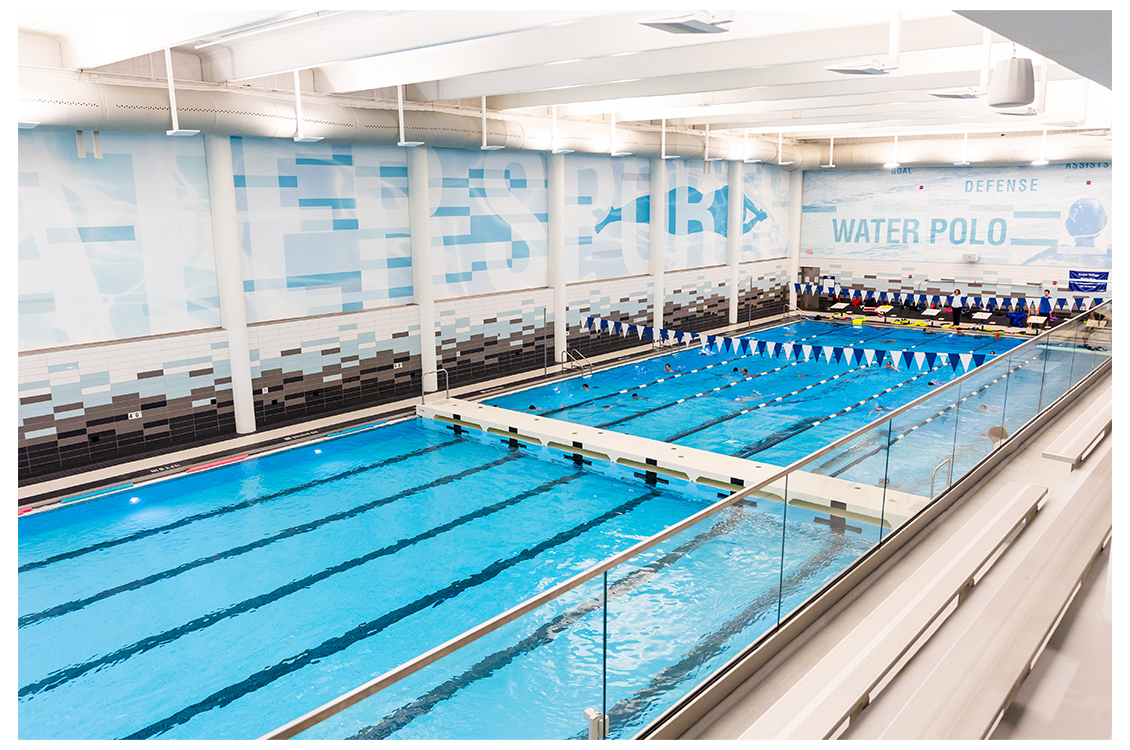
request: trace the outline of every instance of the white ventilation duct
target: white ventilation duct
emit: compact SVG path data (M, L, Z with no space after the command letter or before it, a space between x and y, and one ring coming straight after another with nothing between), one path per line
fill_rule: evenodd
M166 133L171 123L169 96L162 81L142 86L92 81L74 74L29 75L21 70L17 120L45 127L63 127L86 131ZM296 131L295 100L284 93L256 93L197 84L178 85L176 90L179 126L207 134L292 139ZM402 135L396 106L349 106L303 97L303 134L341 145L397 145ZM478 112L466 114L428 110L404 110L404 137L433 147L480 150L483 126ZM792 161L787 171L815 169L828 158L821 145L784 143L779 154L777 142L754 137L724 135L711 132L711 156L726 160ZM548 118L514 117L487 119L489 142L514 150L551 151L554 147L552 121ZM1020 137L974 139L969 142L969 160L976 166L1028 164L1039 154L1039 135ZM581 153L608 154L611 146L611 131L605 122L559 121L556 147ZM900 142L900 161L906 167L951 166L961 150L961 134L943 138ZM1111 160L1112 141L1069 134L1052 134L1048 141L1049 158L1054 161ZM889 143L857 144L841 141L836 148L836 169L881 168L889 155ZM616 129L616 149L645 157L660 156L662 134L658 128L641 129L621 126ZM666 134L666 154L693 160L703 157L704 133L669 130Z

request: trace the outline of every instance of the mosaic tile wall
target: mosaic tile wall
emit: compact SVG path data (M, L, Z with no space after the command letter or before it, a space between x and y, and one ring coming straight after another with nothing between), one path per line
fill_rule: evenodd
M675 330L700 331L728 324L729 310L730 266L715 266L708 268L665 274L664 279L667 289L664 299L664 325Z
M318 143L301 144L281 139L231 137L238 218L242 235L244 284L248 321L253 323L406 304L412 302L412 278L408 210L406 157L403 149L394 147L340 146Z
M101 158L95 158L92 136L86 133L81 159L74 130L35 129L18 131L18 313L19 350L25 351L209 328L220 326L206 167L202 140L151 134L101 133Z
M436 304L437 338L441 367L446 370L452 386L472 383L519 372L542 369L553 364L553 295L551 289L543 288L503 294L441 301ZM438 385L442 390L444 383L442 374L438 379Z
M757 263L742 264L739 269L739 305L738 316L739 322L745 322L785 312L789 296L788 292L790 280L789 263L788 259L774 259Z
M356 408L372 406L418 395L420 391L420 342L418 309L414 306L397 307L250 326L248 331L257 426L264 426Z
M18 476L21 480L164 448L235 431L226 332L216 329L205 331L100 345L24 353L19 359Z
M868 261L845 259L805 261L803 255L801 264L820 268L821 274L833 276L842 287L864 290L945 294L952 294L954 289L961 289L964 295L986 295L1008 297L1040 297L1044 289L1049 289L1053 298L1082 296L1108 299L1112 296L1113 282L1109 283L1105 293L1085 294L1069 291L1068 271L1062 267L1032 266L1009 266L955 263L951 264L908 264L896 261Z
M652 313L652 277L647 275L593 282L571 284L567 286L567 336L569 349L576 349L587 357L641 345L638 339L624 338L589 332L581 332L580 328L588 316L599 316L605 319L650 326Z

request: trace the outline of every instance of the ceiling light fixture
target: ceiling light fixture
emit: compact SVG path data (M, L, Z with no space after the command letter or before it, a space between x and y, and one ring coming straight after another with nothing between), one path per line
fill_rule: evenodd
M729 30L721 26L732 22L733 18L722 18L716 13L710 11L700 10L687 14L655 18L647 21L639 21L640 24L661 30L669 33L684 34L723 33Z
M899 55L901 28L901 13L896 11L890 24L889 39L889 50L888 59L886 63L876 59L869 59L832 64L824 67L826 71L856 75L882 75L899 68Z
M829 163L826 165L821 163L819 166L824 169L828 169L835 168L834 161L834 137L830 135L829 158Z
M618 152L616 149L617 144L616 139L616 116L614 112L611 115L610 146L610 156L615 157L627 156L631 155L631 152Z
M1049 163L1046 157L1046 151L1047 129L1043 129L1042 138L1040 158L1031 162L1032 166L1044 166Z
M784 166L794 164L794 160L784 161L782 160L783 152L783 133L779 131L778 138L778 157L777 166Z
M487 146L487 129L486 106L486 97L484 94L481 98L481 105L482 117L481 121L482 141L481 150L488 151L500 150L506 147L502 145L494 146Z
M992 32L986 27L983 31L983 39L982 46L984 53L979 85L977 88L968 87L968 88L943 91L929 92L931 96L950 99L975 99L987 94L992 50Z
M296 68L293 73L295 96L295 106L297 125L296 134L293 139L297 143L309 143L321 141L323 138L319 136L305 136L303 132L302 115L300 92L300 74Z
M743 130L743 163L759 163L761 159L748 159L748 141L749 127Z
M558 149L557 130L557 106L553 104L551 108L552 116L552 131L551 152L554 154L574 153L572 149Z
M216 38L210 41L195 44L193 48L197 50L232 41L252 35L284 28L314 20L329 18L347 11L320 11L315 13L295 18L269 22L255 27Z
M170 48L166 47L164 51L166 66L166 73L167 77L170 101L170 107L172 119L172 129L165 132L169 136L193 136L199 133L199 130L180 129L179 125L173 80L173 72Z
M893 153L891 161L884 164L884 168L893 169L897 168L901 165L898 160L898 136L897 133L894 137Z
M964 132L963 145L961 161L953 162L954 166L969 166L970 164L967 158L968 136L968 132Z
M667 155L665 146L666 142L665 126L666 122L665 118L661 120L661 156L663 160L672 159L677 159L681 157L677 155Z
M398 108L399 136L398 146L403 147L416 147L424 144L421 142L410 142L405 140L404 114L403 105L403 84L397 84Z

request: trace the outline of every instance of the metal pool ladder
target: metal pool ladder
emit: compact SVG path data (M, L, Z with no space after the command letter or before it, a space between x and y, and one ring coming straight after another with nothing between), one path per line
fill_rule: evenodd
M952 463L950 458L946 458L935 468L931 476L930 495L931 500L934 496L934 487L935 477L938 471L944 466L948 465L946 477L946 486L948 487L950 483L952 472Z
M445 398L450 398L449 379L447 370L443 368L439 368L436 370L422 373L421 380L428 374L434 374L443 373L445 384ZM421 400L421 404L426 403L426 393L424 393L422 387Z
M582 378L590 378L593 374L593 367L590 361L582 354L577 349L570 350L566 350L562 353L561 362L563 369L572 369L579 367L582 373Z

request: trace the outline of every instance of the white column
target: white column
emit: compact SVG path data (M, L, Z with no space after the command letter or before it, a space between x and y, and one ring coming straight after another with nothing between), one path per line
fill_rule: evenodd
M660 157L652 157L650 161L650 213L649 236L649 267L653 282L652 302L653 306L652 326L657 330L663 328L663 312L665 300L664 275L664 267L668 241L667 218L667 190L666 161Z
M728 178L728 208L726 256L730 271L729 292L729 315L728 322L732 325L738 323L740 271L739 265L741 254L742 232L744 212L744 195L743 190L744 164L740 161L730 161Z
M236 432L242 434L256 431L242 266L242 250L237 216L231 145L229 136L203 135L207 170L217 284L219 295L222 327L227 331Z
M548 155L547 175L548 212L548 281L553 290L553 320L554 362L560 364L567 344L566 305L565 218L565 175L564 154L552 154Z
M797 305L797 298L794 285L798 278L801 250L801 227L803 200L803 173L800 169L790 173L789 192L789 205L788 212L789 220L788 231L789 273L787 288L790 308L795 309Z
M437 391L438 376L435 371L438 367L432 259L428 174L428 146L406 148L408 182L410 239L413 283L413 299L419 313L422 384L423 394Z

